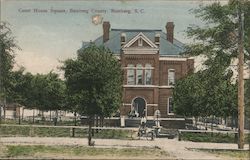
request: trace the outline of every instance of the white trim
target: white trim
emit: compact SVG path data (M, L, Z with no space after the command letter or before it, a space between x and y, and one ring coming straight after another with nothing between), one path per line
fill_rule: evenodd
M126 106L130 106L132 104L128 103L124 103L121 105Z
M159 57L159 60L162 61L187 61L188 59L189 58L177 57Z
M176 77L175 72L176 74L175 69L171 69L173 68L169 69L168 70L168 78L167 76L168 80L168 84L169 86L173 86L174 85L176 80L175 77ZM172 85L170 85L169 81L170 83L169 74L172 70L174 74L173 78L174 82L174 84Z
M123 87L128 88L155 88L166 89L170 89L175 87L173 86L168 86L164 85L166 86L151 85L129 85L125 84L127 85L123 85Z
M140 38L146 42L153 48L158 48L158 46L157 46L149 39L141 32L139 34L132 39L126 44L121 48L127 48L131 46L134 42Z
M133 104L129 103L124 103L121 105L126 106L131 106ZM147 104L147 106L158 106L158 104Z
M129 54L136 55L141 54L139 55L144 54L148 55L151 54L157 54L159 49L149 48L145 48L141 47L143 48L129 48L123 49L124 54L131 55Z
M158 104L146 104L149 106L158 106Z
M165 89L168 88L166 89L174 88L174 86L172 85L168 86L170 85L165 85L163 86L159 86L160 89Z
M143 47L134 47L132 48L124 48L121 50L126 51L144 51L142 52L151 51L156 51L160 50L157 48Z

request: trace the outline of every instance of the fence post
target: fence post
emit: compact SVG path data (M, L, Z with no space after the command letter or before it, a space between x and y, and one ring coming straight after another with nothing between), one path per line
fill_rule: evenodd
M29 132L30 137L33 137L34 133L34 127L32 125L30 128L30 134Z

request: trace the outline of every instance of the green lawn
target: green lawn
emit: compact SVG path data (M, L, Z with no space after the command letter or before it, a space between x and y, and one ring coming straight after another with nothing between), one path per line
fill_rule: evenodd
M241 160L245 159L243 160L247 159L248 160L250 157L250 151L248 150L221 150L205 149L200 149L198 150L203 151L218 155L219 156L228 157L229 160L229 158L232 159L243 159Z
M186 141L201 142L205 142L222 143L237 143L237 134L235 138L235 134L231 134L215 133L189 133L185 132L181 134L181 139ZM248 142L250 135L248 134L249 135L245 135L245 143L249 143Z
M72 133L69 128L58 128L34 127L34 128L26 126L0 126L0 136L4 137L15 136L22 136L26 137L30 136L35 137L69 137L73 134ZM131 139L133 138L131 134L133 132L126 130L99 130L97 134L95 130L94 131L94 138L104 138L123 139ZM88 135L88 133L86 129L80 129L76 128L75 131L75 137L87 137Z
M38 158L42 158L46 157L46 158L71 157L76 157L74 158L81 157L113 157L111 158L117 157L117 159L124 157L129 158L135 157L160 158L169 158L169 154L161 149L156 147L152 148L147 147L127 148L98 148L94 147L76 146L51 146L33 145L19 146L21 145L16 146L9 145L0 147L0 150L2 154L0 154L0 158L8 157L9 158L31 158L29 157Z

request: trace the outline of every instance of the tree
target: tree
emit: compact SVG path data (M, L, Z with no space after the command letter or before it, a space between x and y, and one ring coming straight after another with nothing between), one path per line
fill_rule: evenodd
M56 112L64 107L65 91L66 87L64 81L59 78L58 74L51 72L47 74L35 74L31 80L31 86L29 87L32 89L28 92L31 93L27 95L28 101L27 105L31 108L36 108L42 111L55 110L56 110ZM57 115L56 115L55 119L56 120L57 119ZM43 119L43 114L42 117Z
M45 91L46 99L47 100L45 104L43 109L46 110L55 110L56 112L56 114L54 118L54 125L56 125L58 116L58 110L64 109L65 105L65 92L66 88L65 83L64 81L60 79L58 74L51 72L44 76L47 82L45 87Z
M65 72L65 76L68 95L70 95L71 102L73 102L72 105L79 115L87 115L89 120L89 129L88 144L91 145L91 134L93 119L95 115L108 117L109 116L118 109L121 104L122 90L122 72L121 67L119 62L113 55L109 50L102 46L98 47L92 44L90 46L82 50L78 50L77 57L75 60L71 59L65 60L63 69Z
M24 105L25 103L25 98L24 96L25 88L27 84L25 80L24 69L22 66L19 70L10 72L9 86L9 90L6 94L6 100L10 103L16 103Z
M1 28L0 37L0 81L0 97L1 105L3 105L4 111L4 117L5 119L6 100L8 93L10 89L10 85L11 73L14 63L14 50L19 48L16 44L16 43L13 37L12 38L12 33L10 29L7 24L8 23L2 22L0 22L0 30ZM0 122L2 117L1 110L1 106L0 108Z
M206 24L202 27L195 25L188 27L187 32L188 37L193 39L195 43L188 46L186 54L195 56L200 55L206 56L207 60L204 64L208 67L213 65L213 61L217 58L221 58L228 57L220 66L228 67L232 59L236 58L238 54L237 40L238 36L239 25L237 19L238 14L239 0L230 0L227 5L221 5L220 2L216 2L209 5L202 5L198 8L192 10L192 12ZM250 34L250 15L250 1L243 1L242 11L245 15L244 22L244 35L245 54L246 58L249 58L250 48L249 44L250 40L249 36Z
M206 114L205 112L201 112L201 108L199 107L203 106L203 102L205 97L205 88L203 87L202 80L200 80L200 76L201 74L199 71L198 73L189 75L186 77L177 81L173 94L174 106L174 112L177 114L182 115L186 117L196 117L196 118L202 115L203 114L207 115Z
M202 118L211 116L214 117L227 117L232 115L237 115L237 85L231 83L231 79L232 73L230 72L224 75L220 72L223 72L223 69L219 70L212 70L219 67L211 68L189 75L186 77L177 81L173 94L174 103L174 107L176 114L177 114L189 117L204 117Z

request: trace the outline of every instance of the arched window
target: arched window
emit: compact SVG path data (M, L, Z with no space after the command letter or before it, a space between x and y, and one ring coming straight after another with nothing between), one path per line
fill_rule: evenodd
M136 84L138 85L142 85L143 83L143 69L141 64L137 64L136 68L137 66L136 73Z
M145 67L145 84L147 85L151 85L152 83L152 69L151 64L146 64Z
M134 65L132 64L128 64L127 67L128 67L127 72L127 84L130 85L134 85L135 83L135 76Z

